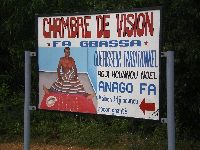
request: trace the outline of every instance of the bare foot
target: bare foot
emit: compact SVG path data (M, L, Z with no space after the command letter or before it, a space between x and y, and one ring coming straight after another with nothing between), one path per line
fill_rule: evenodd
M86 96L87 100L92 99L93 99L93 98L95 95L95 93L91 93L93 94L89 94Z
M49 90L43 85L43 89L45 93L45 94L49 94Z

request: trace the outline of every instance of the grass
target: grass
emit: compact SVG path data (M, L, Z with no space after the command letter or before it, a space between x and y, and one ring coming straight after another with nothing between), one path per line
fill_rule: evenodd
M67 133L65 137L59 139L50 137L46 137L45 139L40 138L42 137L35 138L31 137L31 146L33 147L37 147L37 150L43 149L47 149L47 147L54 147L55 149L68 147L71 148L85 150L85 149L90 150L167 150L167 141L166 139L160 140L162 139L155 139L155 137L149 136L145 136L140 133L130 134L131 133L117 134L110 134L103 136L98 137L99 134L96 135L95 138L81 135L83 133L80 133L80 136L76 136L76 138L72 138L75 137ZM179 150L199 150L200 146L199 142L190 141L186 140L179 140L176 144L176 149ZM23 145L22 138L13 137L12 139L7 139L6 141L1 139L0 143L4 144L6 143L13 146L15 149L15 146Z
M167 150L167 135L166 124L162 124L148 121L147 123L143 122L139 123L136 121L131 123L130 119L125 118L109 117L105 116L101 117L95 116L79 116L72 114L66 114L68 115L62 113L48 112L38 115L39 111L36 116L32 114L33 118L31 124L31 141L30 139L32 145L50 145L72 147L78 147L83 149L102 150ZM15 132L16 126L13 122L13 131L8 134L0 135L0 143L15 143L17 142L23 144L23 126L21 122L20 127L17 122L17 132ZM177 137L176 142L176 150L196 150L200 149L200 141L192 139L188 140Z

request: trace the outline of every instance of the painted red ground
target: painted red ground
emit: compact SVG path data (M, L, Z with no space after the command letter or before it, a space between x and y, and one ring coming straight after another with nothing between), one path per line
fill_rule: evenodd
M50 92L49 94L45 94L40 105L40 109L54 110L65 111L76 112L91 113L95 113L96 115L96 110L93 103L92 99L87 99L85 96L77 94L67 94L55 92Z

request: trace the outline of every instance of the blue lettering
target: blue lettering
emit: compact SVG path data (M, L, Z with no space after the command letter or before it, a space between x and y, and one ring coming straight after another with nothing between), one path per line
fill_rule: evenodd
M156 51L157 50L150 50L148 51L124 51L124 67L158 67L158 65L156 61L157 61L156 56L157 58Z
M101 88L104 92L104 83L105 82L101 81L99 83L99 91L101 91Z
M62 41L53 41L53 47L56 47L57 44L61 42Z
M80 44L81 47L88 47L88 41L81 41Z
M131 48L132 47L136 45L137 46L141 46L141 41L139 40L132 40L130 43Z
M140 94L142 94L145 89L144 86L146 87L148 85L145 83L140 83Z
M119 42L119 46L122 47L128 47L129 45L129 40L120 40Z
M89 43L89 47L98 47L98 41L90 41Z
M147 91L148 89L147 93L148 91L148 95L152 95L151 94L152 91L155 96L156 94L156 86L153 84L149 84L148 87ZM143 91L147 90L146 89L147 83L140 83L140 94L143 94Z
M117 92L123 93L127 92L128 93L133 93L133 84L131 83L127 83L127 84L122 82L118 83L119 82L106 82L100 81L99 84L99 91L108 92L115 92L119 93Z
M108 67L121 67L121 51L95 51L94 56L94 64L95 66Z
M122 90L119 92L124 93L126 89L125 87L125 83L121 82L120 85L120 87L118 87Z
M154 84L150 84L148 87L148 95L150 95L150 92L153 92L154 95L156 95L156 86Z
M133 87L132 83L128 83L126 86L126 90L128 93L132 93L133 91Z
M126 40L111 40L107 41L81 41L80 44L81 47L118 47L116 46L123 47L128 47L141 46L141 41L139 40L130 40L132 41Z
M119 90L118 85L118 83L117 82L113 82L112 86L112 90L114 93L115 89L118 94L118 88Z
M99 47L104 47L102 46L108 47L108 42L106 41L100 41L99 43Z
M117 47L118 45L118 41L116 40L112 40L110 41L109 42L109 47Z
M61 46L64 46L62 47L67 46L71 46L71 42L69 41L53 41L53 47L57 47L57 45L61 43Z
M63 48L65 46L69 46L67 47L71 46L71 42L69 41L63 41L62 44Z

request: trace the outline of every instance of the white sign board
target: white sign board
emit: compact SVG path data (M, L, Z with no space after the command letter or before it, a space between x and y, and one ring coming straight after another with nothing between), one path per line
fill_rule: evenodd
M90 113L130 117L157 120L159 120L159 65L160 54L159 50L160 38L160 10L143 10L139 11L114 13L66 16L38 16L37 22L38 30L38 50L39 80L39 108L42 109Z

